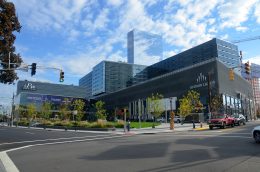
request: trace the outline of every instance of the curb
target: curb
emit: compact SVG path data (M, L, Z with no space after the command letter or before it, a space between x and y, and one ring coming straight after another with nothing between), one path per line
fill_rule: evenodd
M208 126L207 128L205 127L201 128L196 128L192 130L195 131L202 131L209 130Z

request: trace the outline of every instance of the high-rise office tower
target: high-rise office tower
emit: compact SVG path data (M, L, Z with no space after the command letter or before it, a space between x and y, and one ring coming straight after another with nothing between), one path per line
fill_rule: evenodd
M127 33L127 51L128 63L135 64L146 65L150 65L159 61L162 60L163 55L162 38L160 35L150 33L142 31L136 30L135 29Z
M98 64L94 66L92 71L83 77L79 80L79 84L81 87L85 87L87 91L87 98L91 98L98 95L107 93L111 93L124 88L128 86L131 86L147 80L146 66L126 63L122 62L104 61L103 61Z

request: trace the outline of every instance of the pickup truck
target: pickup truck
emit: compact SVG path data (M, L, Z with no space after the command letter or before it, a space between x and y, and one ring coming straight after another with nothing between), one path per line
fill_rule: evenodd
M209 125L209 129L212 130L214 126L215 127L226 128L226 126L229 126L234 127L235 123L235 119L234 118L229 116L225 114L216 114L212 115L210 120L208 121Z

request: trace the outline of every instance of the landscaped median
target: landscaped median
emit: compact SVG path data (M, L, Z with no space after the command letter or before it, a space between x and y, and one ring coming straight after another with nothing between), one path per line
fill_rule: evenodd
M54 121L48 120L39 120L39 122L24 120L20 120L19 122L15 122L14 125L19 126L30 127L49 128L57 129L72 130L89 130L108 131L112 131L116 129L117 128L124 128L124 122L123 120L119 120L115 122L108 121L104 120L99 120L95 122L81 121L58 120L52 120ZM141 122L141 128L146 128L160 125L160 123L145 122ZM139 122L131 122L130 124L131 128L139 128L140 125Z

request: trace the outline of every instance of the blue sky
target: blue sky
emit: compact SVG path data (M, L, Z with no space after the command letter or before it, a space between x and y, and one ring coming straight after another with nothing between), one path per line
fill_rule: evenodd
M260 0L209 0L205 1L201 0L131 0L127 1L115 0L8 0L15 4L18 16L22 27L21 32L17 36L15 44L17 53L20 53L25 63L30 64L34 62L41 66L49 66L61 68L65 71L65 80L64 84L72 84L77 85L80 78L90 71L96 64L105 59L115 61L127 61L126 52L126 42L127 32L133 29L137 29L161 35L163 39L163 44L164 58L168 57L216 37L227 40L238 40L250 37L260 36ZM260 64L260 40L238 43L239 50L243 51L244 59L254 63ZM37 70L37 74L33 77L30 76L30 72L19 72L20 79L58 83L59 77L58 71L48 70ZM1 96L10 97L15 89L14 86L0 84ZM0 103L8 102L2 100Z

